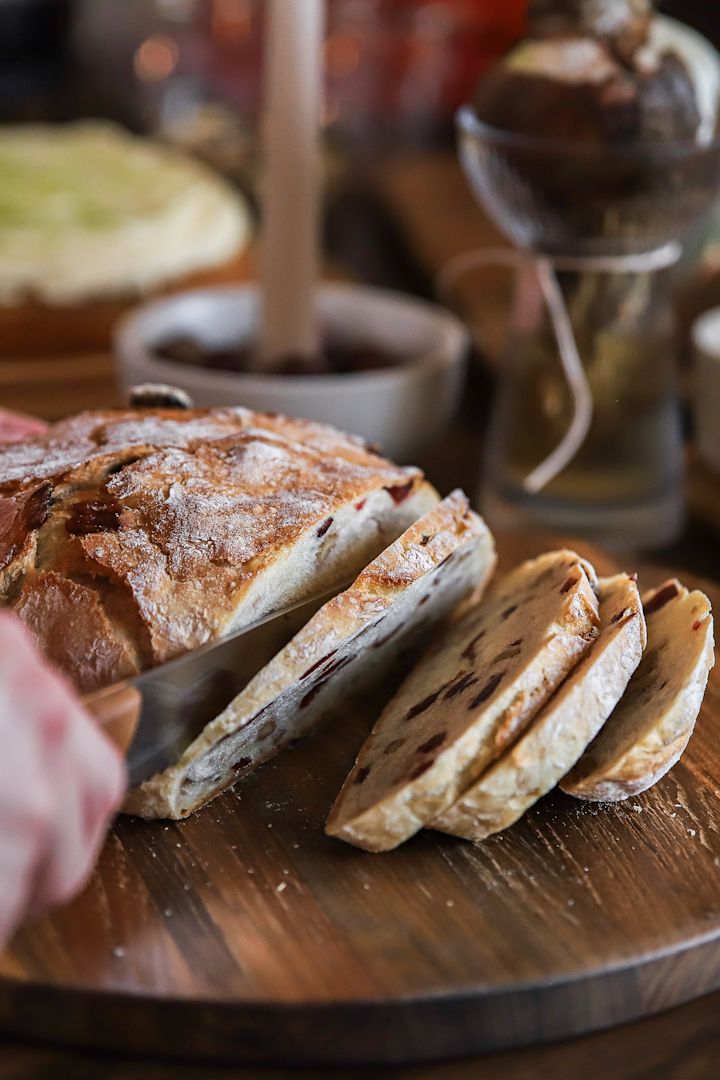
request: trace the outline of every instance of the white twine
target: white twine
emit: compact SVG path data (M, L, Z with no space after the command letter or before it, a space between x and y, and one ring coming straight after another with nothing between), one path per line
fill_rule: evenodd
M453 286L467 271L489 265L504 266L516 269L531 265L534 269L542 296L550 317L565 378L573 400L573 413L570 425L559 443L544 460L523 479L523 488L530 493L538 493L570 463L582 447L590 428L593 415L592 395L579 353L567 306L556 276L556 271L624 273L645 273L667 268L677 262L682 253L682 246L674 241L647 252L617 256L551 256L501 248L485 248L461 254L451 259L440 271L435 282L440 298L447 298Z

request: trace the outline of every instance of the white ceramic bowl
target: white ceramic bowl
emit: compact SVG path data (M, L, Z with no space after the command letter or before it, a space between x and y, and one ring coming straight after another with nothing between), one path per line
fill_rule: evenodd
M697 447L702 458L715 469L720 471L720 308L714 308L700 316L693 325L692 336L695 353L695 384L694 393Z
M185 389L199 406L242 405L261 411L279 412L326 422L366 438L398 461L408 461L444 431L457 408L461 394L468 337L464 324L446 310L392 291L351 284L323 284L318 295L319 317L332 336L343 342L371 345L408 358L406 362L385 369L337 375L302 376L243 374L205 369L158 358L153 351L154 345L175 336L188 335L208 346L246 345L255 338L258 294L255 286L225 286L186 292L142 305L121 320L114 335L121 383L126 388L142 382L165 382Z

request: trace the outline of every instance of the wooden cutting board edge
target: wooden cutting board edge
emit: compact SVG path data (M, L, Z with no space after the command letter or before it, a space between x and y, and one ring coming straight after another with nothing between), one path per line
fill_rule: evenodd
M513 987L490 994L440 994L417 998L367 1002L298 1004L244 1003L240 1009L231 1003L157 998L111 992L64 990L0 979L0 1028L8 1036L88 1049L157 1056L162 1058L274 1065L318 1066L403 1065L445 1060L575 1037L653 1015L720 989L720 932L717 928L701 942L663 952L632 967L614 967L556 983Z

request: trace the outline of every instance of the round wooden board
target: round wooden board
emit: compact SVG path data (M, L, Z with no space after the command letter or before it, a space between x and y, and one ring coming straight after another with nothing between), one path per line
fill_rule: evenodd
M431 1060L568 1036L646 1015L720 987L720 678L713 674L695 736L683 761L654 790L621 804L594 807L554 793L511 829L477 847L428 831L391 854L371 856L324 837L322 821L379 706L369 698L333 715L326 729L296 746L190 820L166 824L123 819L115 826L89 887L74 903L20 933L0 962L0 1027L10 1034L124 1051L254 1062L362 1064Z

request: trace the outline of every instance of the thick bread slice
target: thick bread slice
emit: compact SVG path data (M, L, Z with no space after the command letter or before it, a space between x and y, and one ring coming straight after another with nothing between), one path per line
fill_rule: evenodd
M648 635L648 647L626 693L604 727L574 768L559 784L564 791L578 798L601 801L618 801L642 792L658 781L677 762L688 742L701 706L709 674L714 662L713 621L709 599L700 591L689 592L677 579L672 579L643 596Z
M166 660L284 607L346 582L438 500L418 469L396 467L367 448L363 441L320 424L236 408L196 410L142 409L90 412L51 426L45 434L0 448L0 605L12 607L28 624L46 653L85 691ZM82 642L82 648L68 649L72 639Z
M594 641L599 623L594 569L574 552L560 550L526 562L502 579L484 602L468 611L448 632L441 644L426 654L385 709L364 746L331 811L325 831L369 851L391 850L445 811L515 738Z
M442 816L431 823L432 828L475 841L481 840L512 825L541 797L556 786L596 735L620 699L641 659L646 642L646 626L636 581L625 573L600 580L600 636L588 654L584 657L526 731Z
M457 490L423 517L362 571L351 587L324 605L293 639L255 677L222 714L209 724L175 764L130 793L125 810L146 817L181 818L197 809L314 726L330 708L340 706L350 690L369 672L376 680L405 647L424 630L452 612L459 602L486 583L496 562L492 537L482 520L470 510L465 494Z

